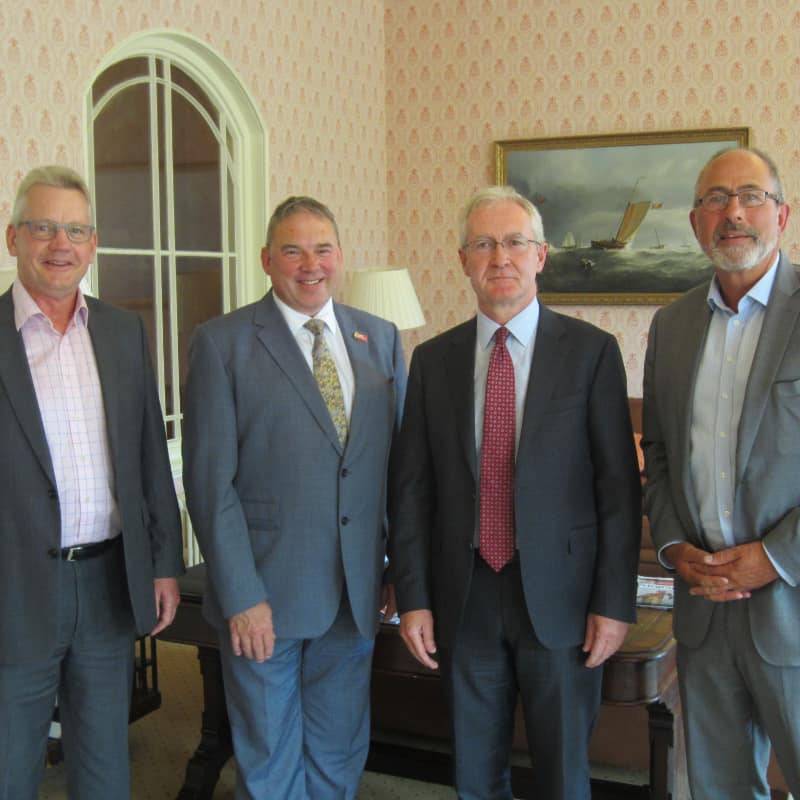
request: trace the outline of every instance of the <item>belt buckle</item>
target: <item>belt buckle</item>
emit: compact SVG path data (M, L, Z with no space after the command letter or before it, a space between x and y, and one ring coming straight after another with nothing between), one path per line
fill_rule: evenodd
M76 547L69 547L68 550L66 561L71 562L75 560L74 555L77 549Z

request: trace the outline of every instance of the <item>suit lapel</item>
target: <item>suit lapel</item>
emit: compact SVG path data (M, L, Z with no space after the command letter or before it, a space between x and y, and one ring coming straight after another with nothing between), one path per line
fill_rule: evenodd
M683 491L686 498L688 510L695 529L700 530L699 506L697 502L691 468L691 425L694 388L701 357L705 344L711 313L707 300L708 283L694 295L694 301L686 306L678 333L673 342L667 343L673 352L671 377L675 388L670 394L673 404L671 413L676 423L676 432L678 463L688 465L682 472Z
M119 473L117 458L120 451L120 437L121 425L125 424L121 408L122 398L121 393L125 391L118 368L120 363L119 351L121 347L129 347L133 344L119 341L119 330L110 324L102 307L98 305L88 296L86 301L89 308L88 321L88 329L92 343L103 400L110 454L118 475Z
M464 453L475 481L479 480L475 440L474 380L476 339L477 333L477 319L473 318L463 325L455 329L450 340L450 347L442 366L454 411L454 423L459 433Z
M786 333L795 329L800 311L800 281L792 265L782 253L770 299L766 309L761 332L754 356L745 394L739 429L736 462L736 483L740 482L744 474L765 409L770 390L789 343L795 339Z
M50 481L55 487L55 476L36 397L34 387L21 335L15 328L11 289L0 297L0 335L9 344L0 348L0 382L4 387L11 406L24 433Z
M254 323L257 328L257 337L293 386L315 420L340 454L342 449L337 433L316 381L303 356L280 311L275 304L271 290L262 301L255 306Z
M527 391L525 399L519 449L523 448L525 442L531 440L549 407L553 392L558 383L562 366L565 362L564 353L564 343L560 342L564 334L562 324L557 315L544 305L540 304L540 312L534 347Z
M349 424L348 442L355 444L362 431L366 431L369 426L364 424L370 412L370 396L369 387L374 381L369 374L374 371L370 358L370 347L364 331L359 331L348 309L334 302L334 310L345 344L354 377L354 395ZM357 333L362 338L355 338Z

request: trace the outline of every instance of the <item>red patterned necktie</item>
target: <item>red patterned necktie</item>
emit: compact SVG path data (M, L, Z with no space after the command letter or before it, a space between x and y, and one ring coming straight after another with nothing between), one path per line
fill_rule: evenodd
M515 549L514 524L515 414L515 386L513 364L505 343L509 330L500 326L495 333L495 343L489 362L485 398L480 481L480 555L497 573L513 558Z

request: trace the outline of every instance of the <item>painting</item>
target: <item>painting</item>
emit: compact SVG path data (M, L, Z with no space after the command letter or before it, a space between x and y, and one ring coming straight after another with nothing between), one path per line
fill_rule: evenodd
M546 265L537 282L543 302L578 304L663 304L711 277L712 268L697 244L689 220L696 178L704 163L719 149L749 145L749 128L732 128L498 141L495 146L497 184L509 184L531 200L541 212L549 248Z

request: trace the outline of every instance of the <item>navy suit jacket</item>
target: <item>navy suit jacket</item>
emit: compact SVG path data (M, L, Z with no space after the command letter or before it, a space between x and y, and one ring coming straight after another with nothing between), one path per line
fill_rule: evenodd
M313 638L325 632L336 617L345 583L355 621L363 637L376 635L385 550L386 475L391 443L399 422L407 381L399 334L394 325L359 310L337 304L333 306L345 340L356 383L347 444L343 450L316 381L270 292L262 300L200 326L192 340L184 425L184 478L188 507L207 565L209 578L204 607L207 618L224 631L230 617L265 600L271 603L275 635L287 638Z
M183 572L181 525L166 445L163 419L152 372L145 330L139 316L87 297L89 328L102 389L107 431L121 520L128 591L138 634L148 633L156 623L154 577L176 577ZM60 573L58 556L61 521L55 476L21 335L15 328L11 290L0 296L0 485L3 493L0 512L0 663L17 663L44 657L55 639Z
M553 649L582 643L588 611L624 621L634 621L635 585L641 529L641 491L627 399L625 372L614 337L583 322L557 314L541 306L515 470L515 510L516 532L527 611L540 642ZM474 361L477 324L475 318L417 347L412 358L402 431L391 466L391 568L401 613L417 609L432 609L438 643L453 645L467 596L474 559L474 539L480 478L475 445L474 398Z

